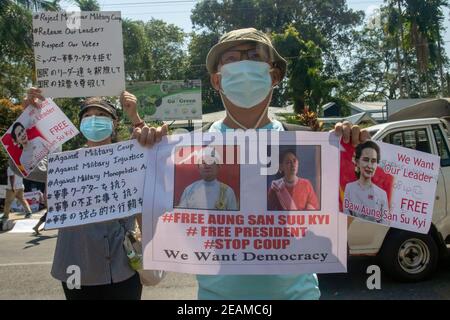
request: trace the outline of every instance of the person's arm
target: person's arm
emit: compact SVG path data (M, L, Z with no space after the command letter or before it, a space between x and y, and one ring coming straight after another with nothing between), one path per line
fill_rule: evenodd
M131 139L135 139L143 146L148 147L152 147L156 143L161 141L162 137L168 134L168 127L165 123L162 127L148 127L145 123L140 117L137 111L137 100L135 96L128 92L124 91L121 95L120 100L124 111L132 122L133 127L134 129L132 134Z
M145 126L145 122L141 119L137 111L137 98L132 94L126 91L123 91L120 97L120 102L125 113L130 120L131 120L133 128L142 128Z

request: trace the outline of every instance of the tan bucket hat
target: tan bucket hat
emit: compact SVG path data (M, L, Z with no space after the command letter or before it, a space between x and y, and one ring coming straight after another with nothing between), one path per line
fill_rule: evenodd
M286 72L286 61L276 50L273 46L269 37L264 33L254 28L246 28L244 29L239 29L228 32L222 36L217 44L212 47L207 56L206 61L207 69L209 73L213 73L217 72L218 61L221 54L230 48L248 42L255 42L266 46L269 50L272 62L282 71L282 77L284 77Z

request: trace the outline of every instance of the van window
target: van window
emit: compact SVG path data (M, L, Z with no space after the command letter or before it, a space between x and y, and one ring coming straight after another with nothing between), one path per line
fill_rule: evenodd
M438 125L433 125L432 128L433 128L433 132L438 150L439 155L441 158L441 166L450 166L450 153L447 144L445 143L445 139Z
M424 152L431 153L430 143L425 127L420 129L414 129L410 130L400 131L390 134L383 138L383 142L384 142Z

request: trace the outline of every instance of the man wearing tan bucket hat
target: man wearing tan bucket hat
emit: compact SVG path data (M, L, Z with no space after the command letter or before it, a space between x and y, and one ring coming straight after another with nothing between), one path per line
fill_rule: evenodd
M211 76L211 85L218 90L227 113L226 117L221 122L215 123L211 129L215 131L225 128L238 128L245 129L266 127L270 130L274 124L275 128L282 125L278 122L271 123L268 117L267 110L271 100L273 89L283 78L286 72L286 60L282 58L273 46L268 36L262 32L252 28L246 28L232 31L222 36L218 43L209 51L206 61L207 69Z
M264 33L253 28L247 28L232 31L222 36L218 43L212 47L208 54L206 64L211 77L211 84L219 93L227 113L225 118L206 126L204 130L215 132L223 132L229 129L246 129L293 130L309 130L304 127L286 124L278 121L269 119L267 111L272 97L273 88L281 82L286 73L286 61L273 46L269 37ZM293 275L288 275L197 275L199 290L198 295L199 299L317 299L321 296L316 274L305 274ZM344 138L349 139L351 129L349 124L340 124L336 129L339 135L344 131ZM368 138L366 133L360 134L359 128L353 127L353 142L357 143L362 138Z
M308 130L304 127L282 123L276 120L269 119L267 112L272 96L273 88L281 82L286 73L287 63L273 46L269 37L264 33L253 28L248 28L231 31L222 36L217 44L211 48L206 60L206 64L210 77L211 84L220 94L226 113L226 118L206 125L202 130L210 132L222 132L235 129L263 129L283 131ZM320 295L316 274L291 274L287 275L197 275L199 291L198 299L318 299ZM344 142L352 141L354 145L369 138L368 133L348 123L338 123L335 128L336 135L343 136ZM133 135L143 144L149 146L160 140L162 128L151 128L135 129Z

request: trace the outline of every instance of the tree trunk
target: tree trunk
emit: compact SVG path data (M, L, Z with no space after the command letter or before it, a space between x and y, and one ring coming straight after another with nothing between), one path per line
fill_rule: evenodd
M442 59L441 40L439 28L439 26L437 30L438 36L437 34L438 52L438 64L440 76L440 82L441 94L444 98L445 95L444 90L444 80L442 63Z
M304 112L305 107L305 103L303 99L301 98L295 98L294 101L294 111L296 114L300 114Z
M404 66L405 73L406 89L407 96L409 99L410 95L410 84L408 72L407 52L404 46L404 34L402 14L400 0L398 0L397 3L400 16L400 20L401 42L402 50L403 52Z
M402 63L400 57L399 43L397 35L396 36L396 52L397 68L398 86L398 87L400 91L400 98L404 98L404 92L402 80Z

